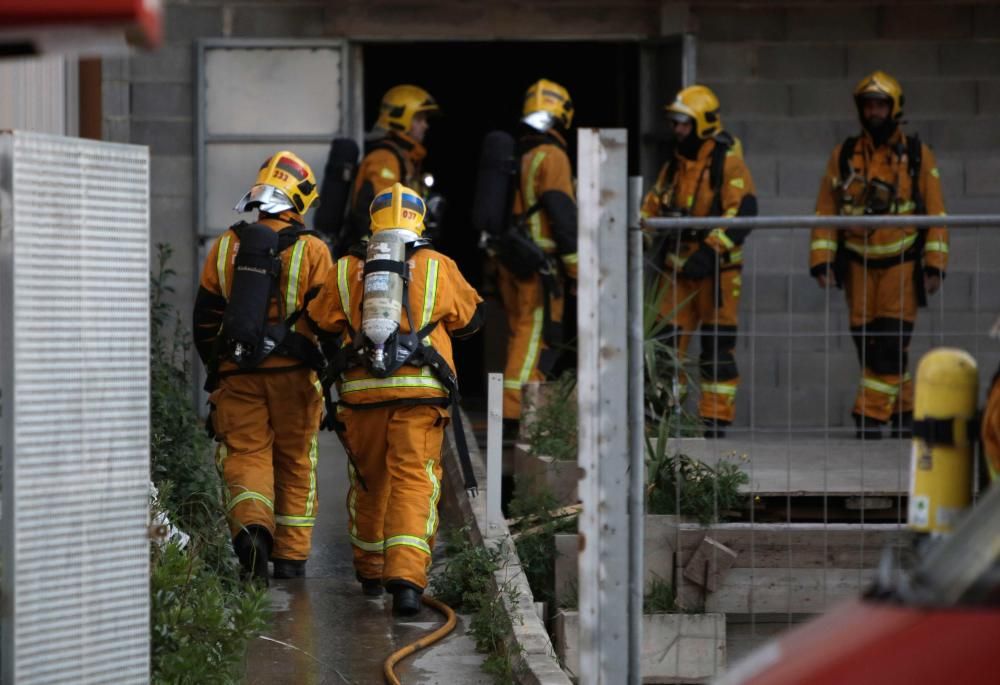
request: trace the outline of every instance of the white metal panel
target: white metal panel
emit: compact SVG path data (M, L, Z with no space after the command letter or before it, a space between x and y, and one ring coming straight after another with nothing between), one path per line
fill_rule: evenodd
M308 48L248 48L214 49L207 52L205 62L206 133L210 135L223 134L272 134L279 131L292 135L331 134L341 129L342 112L341 81L341 49L337 47Z
M0 136L0 343L3 396L3 681L20 683L143 683L149 680L148 488L149 476L149 161L147 148L17 132Z
M0 129L22 129L46 133L61 134L73 133L69 120L79 104L67 102L67 88L75 84L68 83L69 76L66 59L58 54L20 59L0 60Z
M242 215L235 212L233 207L254 182L259 167L264 160L282 148L273 143L243 143L211 143L205 146L206 182L206 195L208 202L206 209L206 235L216 235L241 219L247 219L249 215ZM295 143L282 146L296 154L311 166L318 179L324 167L329 147L329 143Z

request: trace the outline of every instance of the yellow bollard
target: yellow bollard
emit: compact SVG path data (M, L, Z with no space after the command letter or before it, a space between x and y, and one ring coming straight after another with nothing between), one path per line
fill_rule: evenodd
M939 348L924 354L917 367L908 523L916 531L937 535L950 532L962 512L971 504L973 481L973 448L978 384L978 372L975 360L965 351L952 348Z

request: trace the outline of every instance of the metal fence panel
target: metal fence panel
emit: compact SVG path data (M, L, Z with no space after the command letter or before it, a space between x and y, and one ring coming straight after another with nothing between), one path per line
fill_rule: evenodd
M2 501L3 683L143 683L149 680L148 502L149 498L149 156L146 148L18 132L0 134L0 331L3 462Z

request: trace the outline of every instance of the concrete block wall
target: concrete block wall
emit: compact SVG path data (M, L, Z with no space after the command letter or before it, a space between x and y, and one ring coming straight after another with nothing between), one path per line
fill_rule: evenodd
M717 2L690 4L698 39L696 77L719 94L725 125L743 140L746 157L757 186L762 214L812 214L821 176L835 144L859 130L851 92L857 81L878 67L900 79L907 97L904 130L917 133L935 150L949 213L1000 213L1000 9L976 4L841 3L831 6ZM846 308L840 291L829 297L808 277L808 231L756 231L748 241L741 314L745 333L737 351L744 380L753 379L738 396L738 422L765 428L787 426L790 414L796 424L847 426L859 371L854 349L847 332ZM911 369L930 346L947 344L965 348L978 357L983 385L989 381L1000 360L1000 342L988 340L985 333L1000 314L1000 297L994 263L1000 255L1000 227L953 233L949 274L942 290L920 314L911 352ZM829 399L822 397L829 378Z

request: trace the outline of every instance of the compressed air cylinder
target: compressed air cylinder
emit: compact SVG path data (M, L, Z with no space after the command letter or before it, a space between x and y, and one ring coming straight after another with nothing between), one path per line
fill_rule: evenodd
M401 313L404 281L401 274L384 268L378 268L379 263L386 267L388 262L393 262L405 267L405 244L402 238L388 231L373 234L369 241L366 260L366 275L364 281L364 295L362 315L362 331L367 339L372 345L372 364L375 369L385 369L384 346L386 342L399 328Z
M917 368L915 392L914 433L911 456L911 472L908 522L911 529L936 535L950 532L961 513L971 504L973 481L973 435L978 387L978 372L975 360L965 351L949 348L938 348L924 355Z

